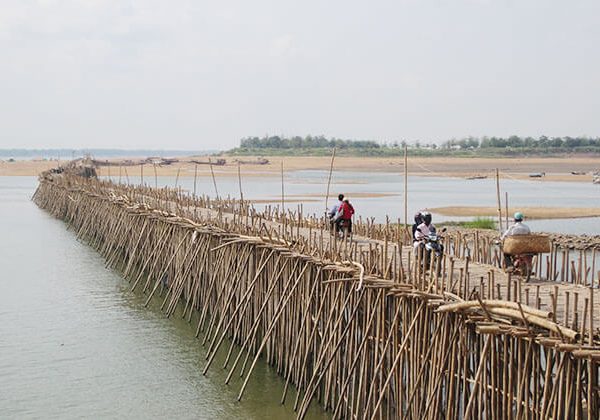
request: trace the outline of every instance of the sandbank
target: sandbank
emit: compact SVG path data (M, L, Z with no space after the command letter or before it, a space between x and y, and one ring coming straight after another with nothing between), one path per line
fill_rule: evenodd
M408 168L409 175L464 178L466 182L478 182L478 180L466 180L466 178L478 175L494 178L495 168L499 169L501 178L528 180L538 182L559 181L592 183L592 173L600 170L600 158L583 156L571 157L528 157L518 158L446 157L409 157ZM250 163L239 165L242 177L257 177L280 176L282 161L285 172L301 170L329 170L331 158L298 156L288 157L268 156L269 164L262 165ZM360 182L360 174L365 173L397 173L400 180L404 172L404 163L402 157L336 157L333 171L356 173L356 183ZM0 160L0 176L35 176L44 171L58 165L58 161L24 160L12 162ZM153 177L155 168L157 176L168 176L193 177L196 165L189 160L208 161L207 155L206 156L180 157L178 162L165 166L144 165L144 177ZM115 177L140 176L140 165L119 167L125 160L115 159L108 159L115 166L101 166L98 170L99 175ZM237 159L252 161L257 157L220 156L227 161L224 166L212 166L216 177L238 177ZM209 165L197 165L197 174L201 177L211 177ZM529 178L531 173L546 173L542 178ZM584 172L584 175L574 175L570 172Z
M523 213L527 219L550 219L573 218L600 217L600 207L587 207L583 208L575 207L522 207L520 208L509 208L509 214L514 214L514 212L519 211ZM493 207L454 206L448 207L440 207L427 209L431 212L446 216L477 217L498 217L498 209ZM505 210L503 207L502 212L504 218L505 216Z

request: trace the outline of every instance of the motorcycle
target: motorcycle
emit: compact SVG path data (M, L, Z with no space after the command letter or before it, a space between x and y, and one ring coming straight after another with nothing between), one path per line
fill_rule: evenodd
M339 227L338 236L343 239L344 238L349 238L351 235L350 227L351 221L349 220L341 219L339 222Z
M521 254L512 255L504 254L505 258L504 263L506 271L520 276L525 277L525 282L529 281L531 276L533 273L533 257L537 254L529 253ZM502 248L503 244L501 240L496 240L494 243L498 245Z
M436 234L438 233L434 232L428 235L425 240L425 248L428 253L434 252L436 256L440 257L443 253L443 246L440 242L442 238Z
M525 277L525 281L528 282L532 274L533 268L533 256L536 254L521 254L517 255L513 255L511 258L512 266L512 273Z
M427 269L429 268L431 255L434 254L439 266L443 252L444 248L441 242L442 242L443 236L438 235L436 231L432 231L428 236L424 238L424 251L423 260L424 268ZM440 231L443 233L447 230L444 228ZM438 272L440 268L438 265Z
M343 219L337 219L333 217L329 219L330 229L331 235L335 235L341 239L345 238L349 238L352 234L351 233L351 221Z

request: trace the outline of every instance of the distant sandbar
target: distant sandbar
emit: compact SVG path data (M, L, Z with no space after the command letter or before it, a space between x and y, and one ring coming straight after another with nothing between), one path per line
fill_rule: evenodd
M600 207L572 208L574 207L522 207L518 208L509 208L509 215L515 214L513 212L519 211L523 213L527 219L551 219L574 218L600 217ZM433 213L447 216L476 217L498 217L498 209L493 207L456 206L450 206L427 209ZM503 219L506 216L504 207L502 210Z

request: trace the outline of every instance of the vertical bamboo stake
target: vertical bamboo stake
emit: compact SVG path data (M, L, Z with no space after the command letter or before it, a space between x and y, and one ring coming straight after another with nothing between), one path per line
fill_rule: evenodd
M505 223L506 229L508 229L509 223L509 211L508 196L508 192L505 192Z
M334 162L336 152L336 148L334 147L333 149L328 179L326 194L325 203L325 214L327 214L328 208L328 200L330 191L330 187Z
M157 164L153 163L153 167L155 178L155 187L157 190L157 174L156 165Z
M407 152L407 144L405 144L404 149L404 221L405 229L408 225L408 211L407 192L408 183Z
M219 198L218 190L217 188L216 179L214 173L213 167L210 157L209 158L209 165L213 182L214 187L217 201Z
M179 167L176 175L175 186L175 188L177 188L180 174L181 167Z
M197 167L198 167L197 163L194 163L194 179L193 194L194 198L196 196L197 178Z
M142 163L140 164L141 184L139 185L143 186L144 185L143 176L143 168L144 164Z
M471 395L466 406L464 418L469 420L473 406L474 398L476 395L478 387L480 382L480 378L484 368L491 339L489 335L488 335L485 342L484 347L481 353L479 366L475 375L473 387L471 391Z
M590 346L593 346L593 336L594 332L593 327L594 329L593 323L594 309L593 288L593 286L591 286L589 288L589 302L590 306L589 317L589 341L588 341ZM593 274L592 276L592 285L593 285ZM585 320L584 319L583 324L585 324Z
M243 205L244 200L242 188L241 175L241 171L240 166L241 168L241 164L238 160L238 180L239 184L240 198L242 205Z
M282 158L281 165L281 210L282 214L285 214L284 206L285 202L284 195L284 165L283 160Z
M499 171L497 167L496 169L495 175L496 179L496 183L497 201L498 211L499 229L501 233L503 230L502 220L501 205L500 195L499 176Z

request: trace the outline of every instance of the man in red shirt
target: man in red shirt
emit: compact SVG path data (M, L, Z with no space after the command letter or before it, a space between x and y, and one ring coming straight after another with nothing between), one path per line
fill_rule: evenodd
M338 211L338 225L340 229L347 228L347 232L350 233L352 232L352 217L354 214L354 208L346 197L343 202Z

